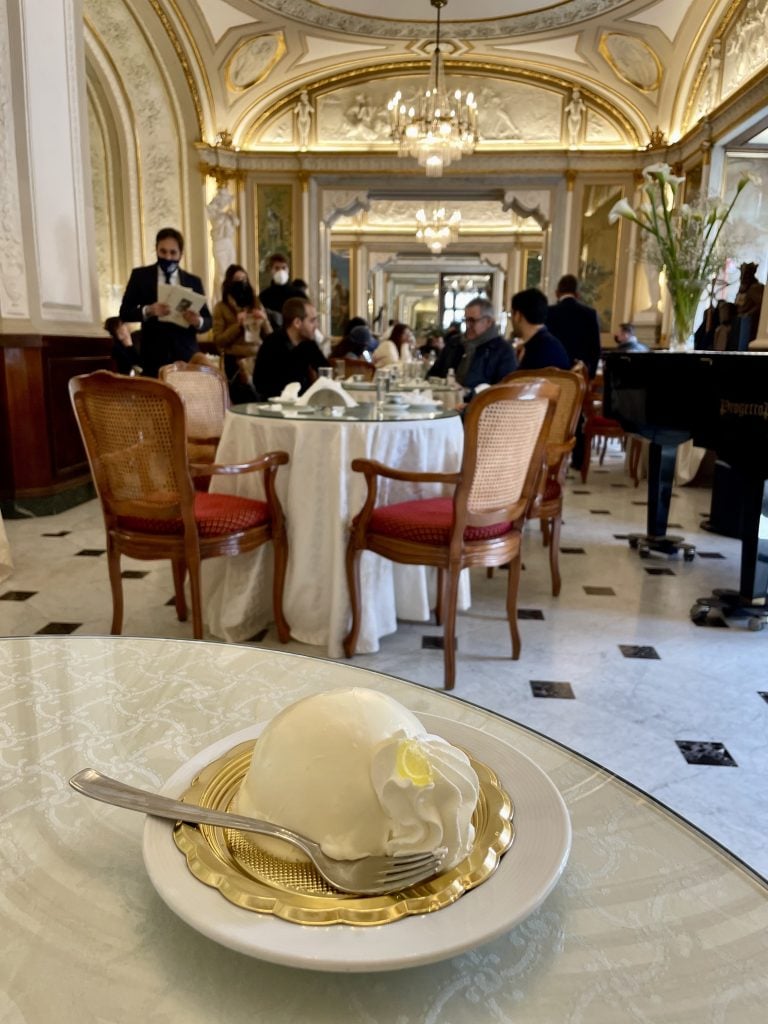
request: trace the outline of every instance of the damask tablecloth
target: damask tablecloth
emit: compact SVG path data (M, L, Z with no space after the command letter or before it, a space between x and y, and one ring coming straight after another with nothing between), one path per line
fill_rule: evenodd
M294 640L326 647L329 657L342 656L341 642L349 627L350 608L345 571L345 556L349 524L364 502L364 476L349 469L353 458L370 458L411 471L456 471L460 466L463 447L463 428L459 417L394 421L363 421L280 419L229 412L216 456L219 463L240 463L267 451L286 450L291 462L277 472L277 492L286 514L289 548L284 608ZM210 633L232 643L250 639L271 621L272 550L269 544L258 551L230 558L212 559L203 564L204 614ZM376 653L380 637L396 632L398 619L427 621L434 603L434 572L418 566L398 566L367 551L361 558L362 618L358 652ZM381 480L378 501L383 504L446 493L438 484L413 485ZM263 498L259 474L214 477L210 490ZM468 574L464 572L459 594L459 609L470 606Z

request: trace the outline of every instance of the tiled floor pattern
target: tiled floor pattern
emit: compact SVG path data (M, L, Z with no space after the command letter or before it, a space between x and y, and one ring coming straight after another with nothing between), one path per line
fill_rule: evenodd
M518 662L511 661L509 631L503 614L507 574L498 570L490 580L481 569L472 578L472 607L457 619L457 696L505 715L564 743L632 781L705 830L761 872L768 875L765 823L768 819L768 689L768 632L751 633L742 622L723 629L697 628L688 617L694 600L715 588L737 586L740 542L698 530L709 509L709 491L679 487L671 510L687 540L701 546L701 556L689 563L656 555L644 561L626 544L627 533L644 531L645 494L628 485L620 452L609 449L602 474L593 470L585 487L574 476L567 487L560 559L563 582L560 597L551 597L548 558L535 523L527 530L519 602L522 653ZM48 519L5 520L16 568L12 577L0 584L0 635L62 634L103 635L109 633L111 614L101 513L93 501ZM126 634L190 638L191 626L175 620L168 564L123 560ZM403 622L395 635L383 639L379 653L357 657L354 663L432 686L442 685L442 631L434 625ZM324 651L293 642L282 648L271 628L252 638L254 644L319 656Z

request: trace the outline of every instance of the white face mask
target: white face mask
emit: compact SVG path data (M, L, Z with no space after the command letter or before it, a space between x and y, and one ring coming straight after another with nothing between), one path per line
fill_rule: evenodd
M289 273L287 269L277 269L272 276L272 280L279 285L284 285L288 283L289 279Z

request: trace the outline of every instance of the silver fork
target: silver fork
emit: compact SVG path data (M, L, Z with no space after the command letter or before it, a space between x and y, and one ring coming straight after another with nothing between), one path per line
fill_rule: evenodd
M317 843L284 827L262 820L190 804L129 786L92 768L87 768L75 774L69 781L75 790L89 797L128 809L171 820L206 824L261 834L284 840L299 848L311 859L319 873L331 886L343 892L356 894L379 895L397 891L427 879L437 873L446 853L444 848L434 851L390 856L374 855L355 860L336 860L326 855Z

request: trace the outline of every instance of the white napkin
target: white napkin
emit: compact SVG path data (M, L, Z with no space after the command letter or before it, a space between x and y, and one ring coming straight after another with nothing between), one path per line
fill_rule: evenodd
M350 407L357 406L357 402L351 395L346 392L338 381L328 378L321 377L317 379L303 395L297 399L296 405L307 405L310 398L320 391L325 390L329 390L341 397L345 406Z
M294 401L298 399L301 386L299 382L291 382L284 387L279 398L289 401Z
M407 393L407 403L410 405L433 404L433 397L431 388L426 388L426 389L414 391Z

